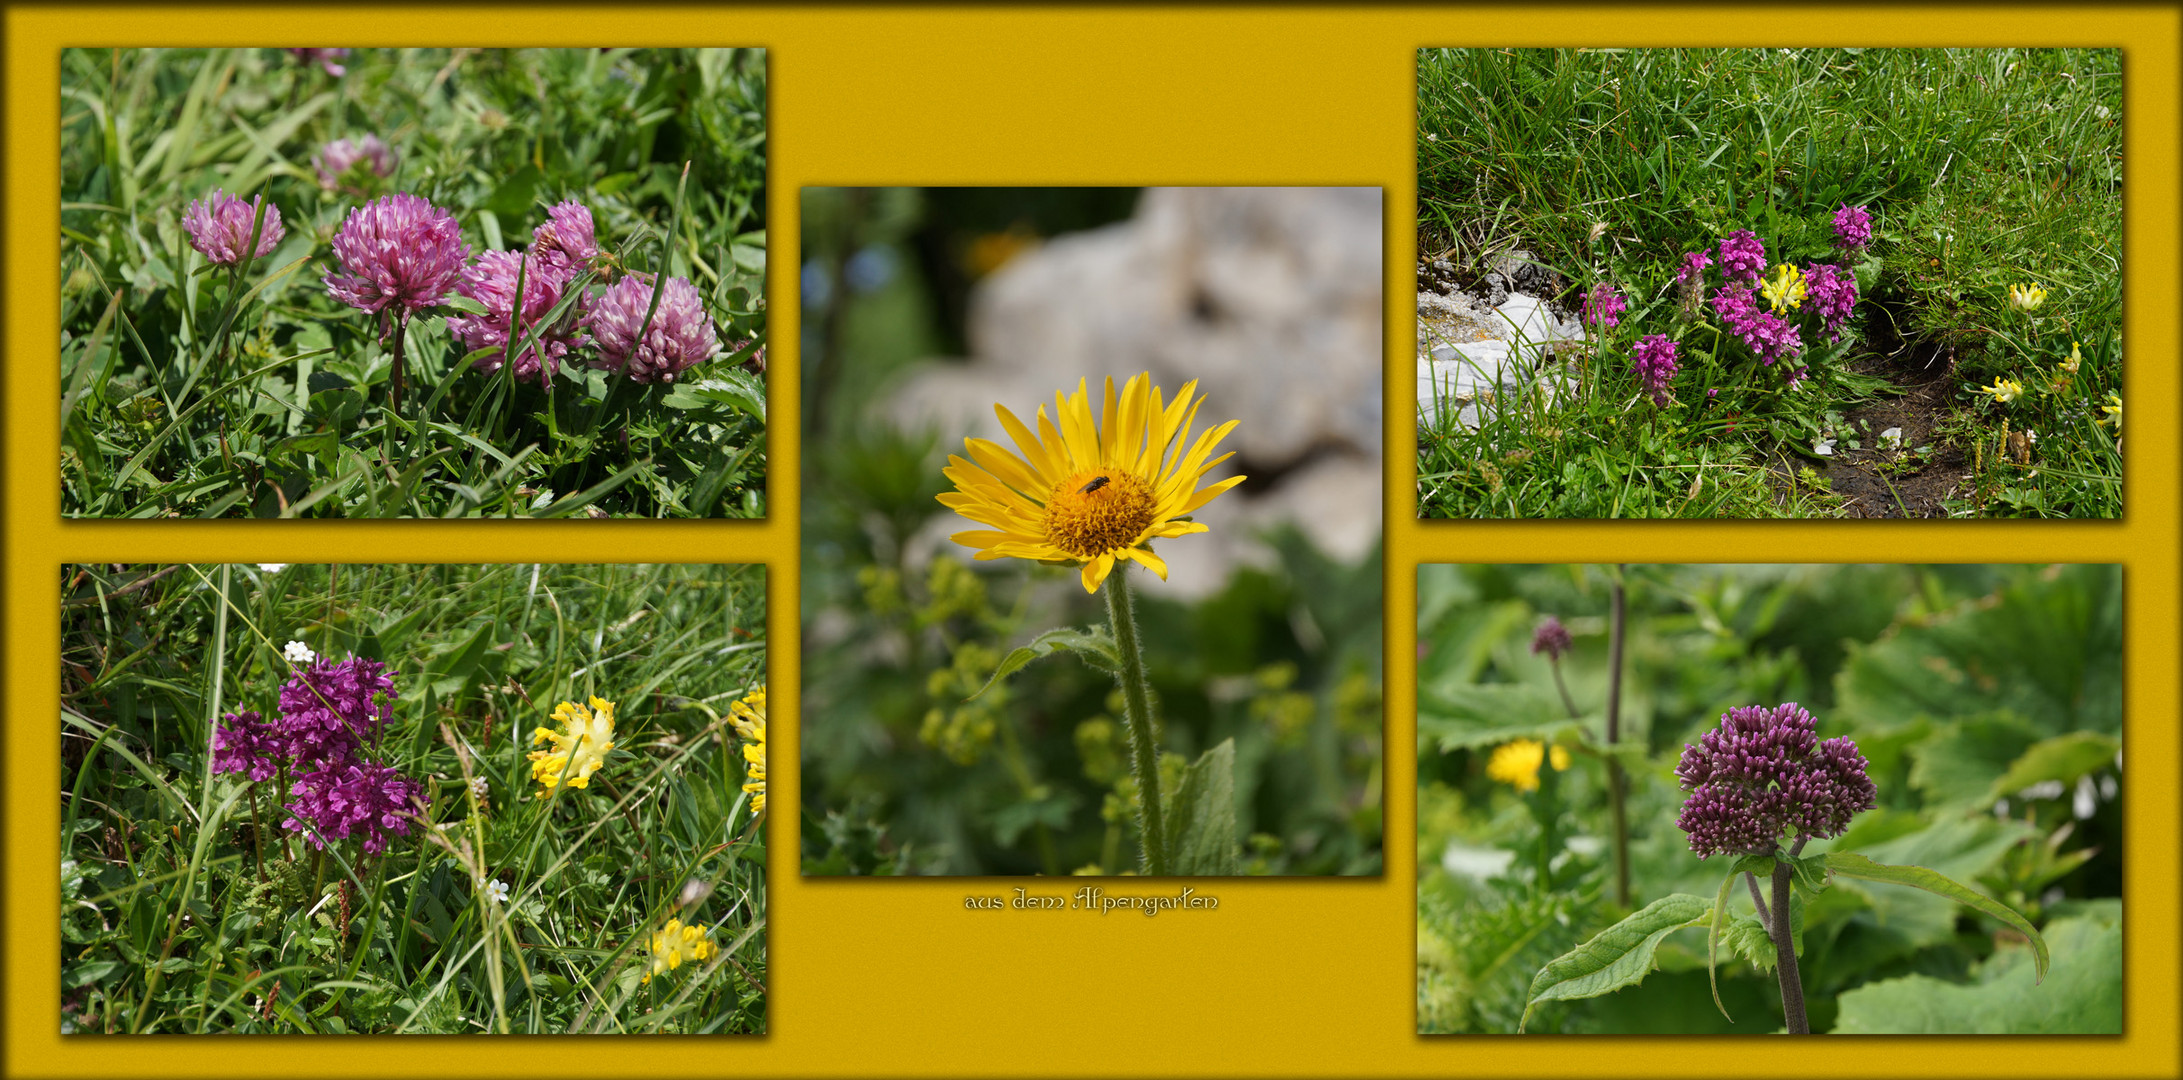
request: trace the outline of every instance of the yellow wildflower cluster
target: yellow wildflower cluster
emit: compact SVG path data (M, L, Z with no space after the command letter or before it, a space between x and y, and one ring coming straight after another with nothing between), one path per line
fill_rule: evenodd
M1796 310L1806 296L1807 287L1804 275L1793 266L1782 264L1777 269L1776 277L1763 283L1761 290L1769 305L1776 314Z
M767 725L766 692L762 687L734 703L730 709L730 723L744 741L742 751L746 764L747 781L742 790L752 795L752 812L754 816L763 813L766 805L766 767Z
M648 983L654 975L677 969L685 962L702 962L717 954L718 948L707 936L701 926L685 925L678 919L670 919L663 928L652 936L650 947L650 967L641 980Z
M2028 312L2042 305L2049 294L2035 282L2010 286L2008 297L2010 305L2016 309Z
M533 743L551 742L553 749L532 751L528 757L532 764L532 779L542 785L538 797L544 797L557 787L584 788L614 746L615 722L615 703L594 696L589 699L589 707L565 701L558 705L551 718L562 725L560 732L543 726L534 730Z
M1487 773L1491 779L1507 784L1522 792L1535 791L1539 786L1539 773L1543 763L1550 761L1555 771L1565 771L1571 760L1566 749L1558 745L1549 748L1538 740L1518 739L1496 748L1488 762Z
M1978 388L1979 392L1989 395L1998 403L2007 404L2022 396L2024 388L2020 381L2012 379L1998 379L1993 385Z

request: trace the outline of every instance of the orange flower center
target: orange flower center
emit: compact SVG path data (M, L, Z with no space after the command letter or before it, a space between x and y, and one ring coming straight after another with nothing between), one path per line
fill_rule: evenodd
M1046 502L1045 530L1048 541L1071 556L1088 559L1132 545L1154 521L1156 506L1152 490L1139 478L1126 472L1097 468L1080 471L1056 486Z

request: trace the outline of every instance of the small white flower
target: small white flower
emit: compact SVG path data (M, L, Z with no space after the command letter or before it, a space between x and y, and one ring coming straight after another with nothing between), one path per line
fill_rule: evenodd
M487 897L495 903L505 903L509 895L509 886L505 883L494 879L487 884Z
M2103 121L2108 119L2111 115L2111 111L2105 105L2096 105L2094 111L2097 118Z
M258 569L267 574L273 574L278 573L286 568L290 564L280 563L256 563Z
M316 661L319 657L306 643L300 640L291 640L284 646L284 655L286 659L295 664L308 664Z
M470 786L473 793L476 797L482 799L488 796L489 790L489 785L486 777L480 776L472 779Z
M680 901L681 906L688 907L693 906L705 899L712 891L710 885L705 882L695 879L689 879L681 892Z

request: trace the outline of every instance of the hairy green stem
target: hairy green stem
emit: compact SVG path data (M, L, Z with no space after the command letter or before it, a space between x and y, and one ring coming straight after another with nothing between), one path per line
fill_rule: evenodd
M1104 584L1112 631L1121 661L1117 677L1125 699L1125 717L1130 736L1132 764L1141 797L1140 827L1145 871L1150 875L1163 875L1169 872L1164 832L1164 814L1159 786L1156 731L1125 566L1118 562Z

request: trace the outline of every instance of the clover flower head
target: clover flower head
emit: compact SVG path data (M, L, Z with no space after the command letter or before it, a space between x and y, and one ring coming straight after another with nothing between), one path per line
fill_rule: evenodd
M641 980L648 983L654 975L677 969L685 962L701 962L717 954L718 948L709 938L701 926L685 925L678 919L671 919L652 936L649 951L651 959L649 969Z
M1764 282L1760 290L1773 311L1777 314L1796 310L1805 298L1807 290L1805 276L1793 266L1782 264L1777 269L1776 276Z
M1794 702L1772 707L1741 706L1724 713L1719 726L1685 747L1675 773L1688 796L1677 823L1688 835L1691 849L1702 859L1715 854L1772 854L1787 834L1818 838L1840 835L1854 815L1876 805L1877 788L1866 774L1866 762L1848 737L1818 740L1814 718Z
M293 801L285 806L291 816L283 826L302 833L316 847L323 849L326 840L361 836L364 854L377 855L386 849L389 836L407 836L413 815L422 809L422 786L391 766L370 762L350 762L331 765L296 779L291 792Z
M486 777L482 776L472 777L469 785L472 795L479 799L485 799L489 794L490 786Z
M530 248L535 259L544 262L554 262L572 270L590 263L599 253L591 210L576 200L567 200L550 208L547 221L534 230Z
M1811 310L1821 320L1821 329L1832 343L1839 340L1842 328L1853 312L1858 299L1856 283L1853 275L1832 264L1818 263L1811 266L1805 277L1805 294Z
M397 696L392 675L380 661L352 656L342 661L318 660L296 671L279 692L279 714L274 726L282 736L282 752L299 769L308 771L352 763L365 743L374 743L392 718L393 703Z
M1604 282L1594 286L1585 297L1581 318L1585 324L1601 330L1617 326L1628 304L1620 293Z
M254 226L258 232L258 241L251 258L261 258L271 253L286 234L277 205L265 204L261 195L248 202L216 188L202 200L192 201L183 212L182 223L190 238L190 245L214 265L232 266L244 260ZM258 207L263 206L263 223L257 221Z
M1549 615L1535 629L1530 651L1534 655L1544 652L1553 660L1557 660L1574 646L1570 633L1557 617Z
M766 805L767 789L766 759L767 755L767 721L766 692L762 687L732 704L730 708L730 723L743 741L742 754L745 761L747 779L741 790L752 795L751 809L753 816L763 813Z
M470 253L453 215L420 197L406 192L385 196L350 211L331 244L342 273L327 272L322 281L334 298L368 313L406 317L415 311L437 305L457 287Z
M2024 387L2019 380L2002 378L1997 380L1993 385L1978 388L1978 392L1987 394L1996 402L2004 405L2012 402L2024 394Z
M2008 301L2011 307L2028 312L2041 306L2048 296L2047 292L2035 282L2023 284L2011 285L2008 294Z
M476 263L462 270L457 291L487 308L483 315L448 317L447 327L476 357L472 366L488 374L501 370L510 348L521 345L513 366L516 376L535 378L546 386L571 348L589 343L581 327L583 304L580 293L571 313L548 323L544 320L565 297L575 268L570 264L525 256L516 252L495 250L483 253ZM523 293L518 320L517 283L520 275Z
M1518 739L1497 747L1489 759L1487 770L1489 778L1509 785L1520 792L1536 791L1540 784L1539 775L1542 765L1550 761L1555 771L1565 771L1571 762L1567 750L1557 745L1550 748L1538 740Z
M1633 351L1633 370L1652 397L1656 406L1665 407L1672 399L1669 384L1678 367L1677 343L1664 334L1652 334L1643 337Z
M559 731L544 727L534 729L533 743L552 743L552 749L532 751L528 757L532 764L532 779L542 785L538 797L544 797L558 787L583 788L614 747L615 725L615 704L594 696L589 699L589 706L563 701L554 711L551 718L563 725Z
M304 642L300 640L291 640L284 646L283 653L284 658L294 664L311 664L318 659L317 654Z
M383 179L394 173L396 158L390 147L375 135L365 134L360 140L338 139L323 146L311 159L321 188L330 191L343 187L340 180L361 162L373 176Z
M263 722L258 712L226 713L214 731L212 771L216 773L242 774L255 782L272 778L277 771L280 740L270 724Z
M609 287L594 301L586 321L597 342L599 355L589 362L593 368L622 372L638 383L672 383L685 370L718 356L720 349L713 322L696 287L683 277L671 277L661 289L660 302L648 329L644 324L654 288L649 275L630 274Z
M345 75L345 66L337 62L347 58L350 52L349 48L288 48L287 50L300 64L318 63L329 76L338 77Z
M1763 274L1766 257L1763 244L1751 230L1737 230L1722 239L1718 247L1720 268L1724 280L1731 283L1746 284L1756 283Z
M1112 378L1106 380L1105 405L1097 421L1083 380L1073 395L1055 394L1057 426L1040 407L1037 436L1001 404L994 411L1018 447L1016 454L987 439L965 439L969 459L951 455L943 474L956 488L937 497L940 503L989 529L952 533L953 542L975 548L978 561L1010 557L1081 564L1080 581L1087 593L1095 592L1120 560L1136 561L1166 580L1166 563L1151 551L1150 542L1209 530L1188 516L1245 478L1237 475L1199 488L1198 481L1234 454L1210 458L1212 448L1236 425L1232 420L1190 439L1198 404L1195 380L1184 385L1170 404L1144 373L1130 378L1117 396Z
M1854 207L1843 205L1833 215L1833 225L1836 236L1835 244L1837 248L1852 251L1867 247L1871 240L1871 216L1865 206Z

